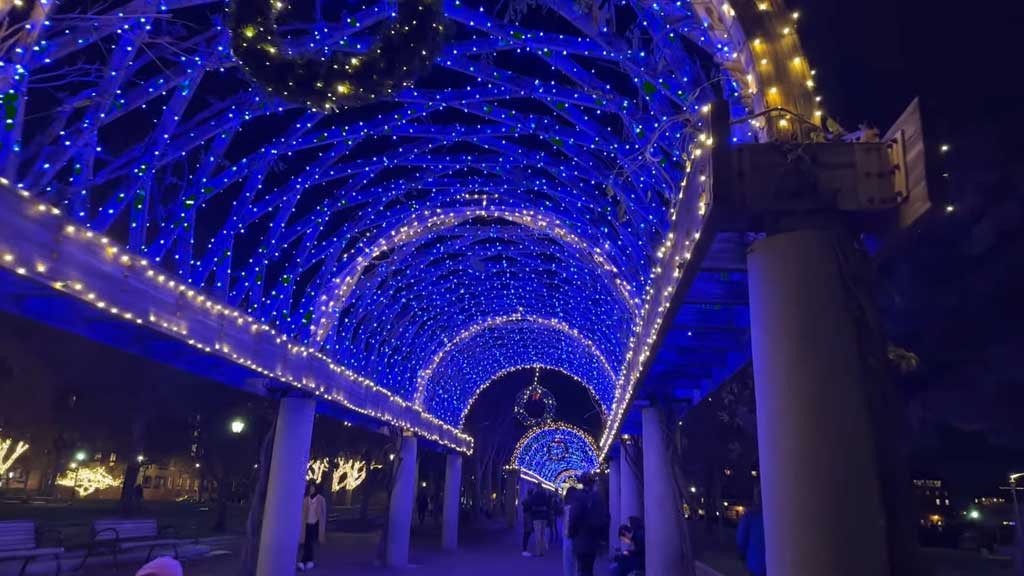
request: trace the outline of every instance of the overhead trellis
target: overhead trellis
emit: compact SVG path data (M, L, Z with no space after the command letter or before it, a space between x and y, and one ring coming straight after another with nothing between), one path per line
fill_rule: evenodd
M478 391L497 375L517 367L541 365L566 372L586 384L607 414L621 411L664 309L666 287L699 227L700 187L687 177L706 134L700 107L712 97L700 59L721 63L735 56L736 47L713 40L689 3L612 2L592 5L566 0L506 4L495 0L449 0L444 3L446 46L416 83L357 108L325 114L275 98L253 84L233 55L223 0L128 0L73 2L28 0L2 13L25 30L0 55L5 130L0 133L0 170L5 177L53 204L90 229L107 235L206 293L275 327L277 331L455 427ZM351 53L355 59L378 44L372 32L393 15L385 1L278 32L291 53ZM739 108L745 98L731 79L724 94Z
M511 466L530 473L548 483L556 486L565 481L566 475L595 471L598 467L597 448L590 436L581 430L568 424L555 422L532 429L525 434L516 447L511 460Z

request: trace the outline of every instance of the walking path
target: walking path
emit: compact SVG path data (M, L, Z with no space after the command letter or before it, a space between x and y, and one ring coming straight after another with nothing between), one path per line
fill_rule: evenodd
M379 537L378 533L366 534L328 533L328 542L319 549L317 567L305 573L314 576L338 575L381 576L398 574L424 576L561 576L561 547L558 543L543 557L523 557L520 553L520 535L516 530L497 525L489 524L462 530L459 551L447 552L440 549L440 537L436 528L414 529L409 569L398 569L376 566L374 561ZM185 576L233 576L238 562L237 546L213 550L206 557L184 561ZM607 576L607 560L599 557L595 572L596 576ZM96 576L110 572L95 572Z

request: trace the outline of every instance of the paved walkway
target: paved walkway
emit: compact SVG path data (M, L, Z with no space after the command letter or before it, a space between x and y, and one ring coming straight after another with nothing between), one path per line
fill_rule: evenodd
M379 534L359 534L329 533L327 543L320 548L317 567L306 573L313 576L340 575L381 576L398 574L421 576L561 576L561 549L558 544L543 557L521 557L520 552L520 536L516 531L496 525L486 525L463 531L458 552L446 552L440 549L440 537L436 529L414 530L409 569L396 569L376 566L374 562L379 538ZM184 561L185 576L231 576L235 574L238 559L236 547L226 547L213 550L206 557ZM596 572L597 576L607 576L606 559L598 558Z

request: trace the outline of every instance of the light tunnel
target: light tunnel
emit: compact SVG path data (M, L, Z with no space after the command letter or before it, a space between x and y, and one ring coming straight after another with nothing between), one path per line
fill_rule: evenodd
M518 443L511 458L511 465L526 476L538 479L550 487L556 487L567 480L568 475L595 471L599 464L597 449L592 438L584 431L565 423L554 422L529 430Z
M566 373L586 387L604 414L610 413L615 393L615 374L596 346L563 324L540 318L513 316L487 322L451 347L442 351L428 369L421 374L422 406L444 421L461 427L475 397L488 385L512 370L534 366L543 366Z
M693 171L702 169L700 152L709 149L706 103L722 99L735 117L783 103L797 71L758 69L753 56L800 53L794 37L769 30L764 42L746 39L743 20L760 11L746 1L728 8L700 0L661 3L544 1L448 0L443 3L444 38L436 55L418 76L380 99L329 111L287 98L241 64L224 0L113 0L84 15L68 3L31 1L4 10L27 31L2 54L6 130L0 133L0 168L6 181L59 210L82 229L102 236L217 306L216 311L272 331L282 354L322 357L334 375L386 396L386 403L359 410L383 418L414 408L425 412L431 425L455 435L475 395L498 375L516 367L542 365L573 375L589 389L607 415L601 451L612 439L675 286L673 272L684 267L701 228L708 197ZM295 19L282 54L367 54L381 25L396 17L383 2L303 20L303 1L275 16ZM282 364L259 364L267 355L252 354L244 365L305 387L329 401L353 406L360 399L326 377L313 381L300 367L287 379ZM732 127L734 141L753 141L765 127L755 122ZM241 356L211 340L197 347L233 358ZM764 82L777 82L782 91L764 90Z

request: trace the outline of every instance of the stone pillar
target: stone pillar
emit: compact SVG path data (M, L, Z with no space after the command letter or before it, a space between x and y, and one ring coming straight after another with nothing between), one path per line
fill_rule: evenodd
M656 406L649 406L642 409L643 472L645 533L646 537L645 573L682 575L686 573L683 540L683 517L680 499L673 474L668 433L662 412Z
M621 443L619 476L620 480L619 523L627 523L630 516L644 517L643 499L642 466L639 439L633 437L623 436Z
M884 514L868 401L870 389L862 368L858 335L837 248L845 240L834 230L802 230L764 238L754 243L748 255L750 316L768 574L795 576L890 574Z
M277 417L257 561L256 576L276 576L295 573L302 518L301 513L315 409L315 399L306 397L285 397L280 400Z
M460 496L462 469L462 455L453 451L446 456L446 465L443 512L442 543L443 548L447 550L456 550L458 545L458 526L460 507Z
M609 554L613 553L619 544L618 535L618 529L621 523L620 514L620 495L621 491L620 480L620 470L621 450L619 450L614 457L610 459L609 465L608 482L608 491L609 495L608 504L608 508L610 517L609 534Z
M388 530L386 546L386 565L393 567L403 567L408 565L412 518L417 488L416 484L417 474L417 440L415 436L406 435L401 438L401 445L398 457L398 467L391 495L388 518Z

